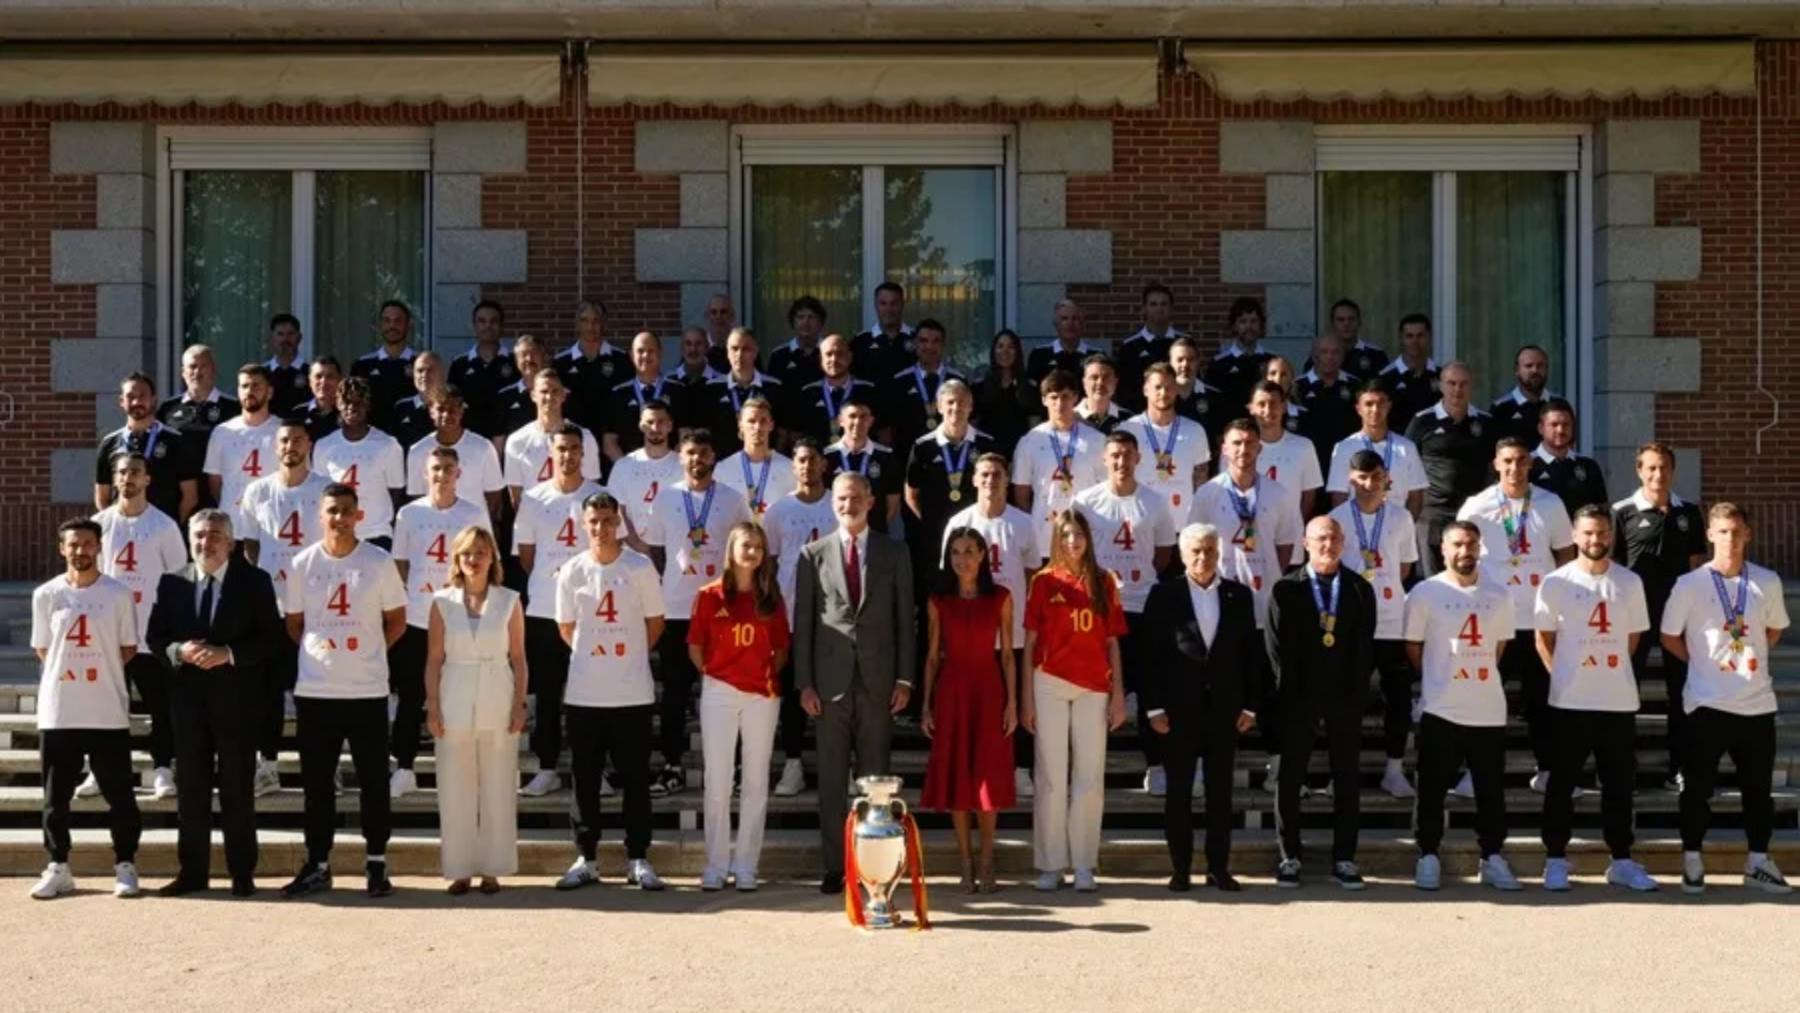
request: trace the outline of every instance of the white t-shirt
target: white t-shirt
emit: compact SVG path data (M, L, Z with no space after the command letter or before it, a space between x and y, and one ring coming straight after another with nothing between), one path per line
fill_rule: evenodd
M1647 604L1640 577L1624 565L1610 565L1604 573L1594 576L1581 569L1578 561L1571 561L1545 577L1536 596L1534 616L1536 630L1556 634L1550 677L1549 702L1552 707L1571 710L1637 712L1639 696L1631 658L1629 635L1645 633L1650 627Z
M641 533L647 524L656 500L664 487L678 483L684 475L680 457L672 451L654 460L641 448L622 457L615 463L606 485L625 510L633 530Z
M511 433L505 440L504 481L507 486L525 489L549 480L555 475L552 451L553 434L544 431L537 421L533 420ZM582 477L597 482L601 476L601 457L597 442L591 432L582 428L583 456L581 466Z
M37 725L40 730L81 729L128 729L129 694L121 654L124 647L139 644L132 593L123 583L101 574L88 588L74 587L63 574L35 588L32 598L31 647L48 652L42 664L37 706Z
M433 596L448 586L453 562L451 548L460 533L471 525L492 533L490 520L485 507L460 498L447 509L434 508L428 499L415 500L401 508L395 522L392 557L407 564L405 580L408 595L407 620L409 626L424 629L429 626L430 604Z
M666 559L663 574L663 596L669 620L689 620L692 604L700 588L723 574L727 536L734 525L753 518L742 494L716 480L709 487L713 500L709 510L705 508L706 493L692 494L686 480L664 488L654 508L650 522L639 534L648 545L666 549ZM690 517L699 522L703 532L696 546Z
M312 468L334 481L350 485L358 490L358 502L363 515L356 528L356 536L360 539L392 536L394 512L392 490L405 490L407 483L403 448L393 436L371 427L361 440L351 441L344 437L342 430L336 430L319 440L313 449Z
M1660 633L1684 638L1689 657L1687 680L1683 703L1686 713L1705 707L1733 714L1752 716L1776 712L1777 703L1773 688L1768 630L1783 630L1790 625L1780 577L1773 571L1746 562L1742 573L1750 578L1750 587L1744 590L1744 619L1746 628L1741 651L1732 651L1732 638L1726 629L1727 615L1713 580L1713 566L1709 563L1678 578L1662 616ZM1735 611L1742 577L1722 580Z
M743 494L753 515L760 522L769 507L792 494L797 486L794 476L791 458L772 450L767 460L760 465L753 462L741 451L727 458L716 467L715 480ZM763 490L760 499L752 495L759 486ZM760 511L756 506L758 500L763 505Z
M1481 531L1481 558L1483 567L1510 588L1514 599L1514 614L1520 630L1532 630L1537 590L1544 577L1557 567L1552 551L1573 546L1572 528L1566 508L1556 494L1537 486L1529 486L1526 500L1507 499L1496 484L1466 499L1456 518L1474 522ZM1511 515L1517 532L1520 517L1524 516L1526 552L1513 556L1503 518Z
M786 607L791 628L795 614L795 595L798 556L806 545L836 530L838 523L833 509L831 496L828 491L815 502L806 504L795 494L790 494L772 505L761 520L770 552L778 561L778 582Z
M499 493L504 487L498 456L491 442L473 431L466 431L454 448L457 452L461 471L457 486L457 497L481 504L486 504L485 493ZM439 445L434 433L421 439L408 451L407 470L407 494L414 496L425 496L429 486L427 476L430 452Z
M655 700L649 657L652 646L647 639L646 619L662 617L664 608L660 583L652 561L640 554L625 548L617 560L603 565L585 551L564 565L555 585L554 617L558 623L575 623L564 704L593 707L621 707L652 704Z
M1512 595L1484 568L1479 568L1477 583L1466 588L1459 585L1448 571L1416 584L1405 600L1404 640L1422 644L1422 711L1459 725L1475 727L1503 727L1506 722L1506 701L1498 661L1499 646L1510 643L1516 630Z
M1177 414L1173 426L1154 426L1147 414L1141 413L1121 423L1119 428L1131 433L1138 442L1140 459L1136 472L1137 481L1165 497L1172 517L1185 517L1198 483L1196 475L1211 459L1208 436L1199 423ZM1159 447L1161 453L1169 455L1169 467L1160 467L1158 459Z
M568 561L586 550L588 541L582 518L582 503L589 496L605 490L594 481L584 480L573 492L561 492L553 480L533 485L521 498L513 531L515 556L522 546L533 546L534 555L527 585L526 618L554 619L555 613L556 581L559 569Z
M321 542L311 545L292 560L283 603L284 613L304 615L304 632L300 649L295 696L328 699L386 698L390 690L383 614L407 606L405 589L390 555L367 542L358 542L354 551L341 558L332 556Z
M239 536L242 540L258 542L258 567L270 575L278 602L282 600L292 561L305 548L318 542L324 536L320 510L324 491L330 483L320 472L310 471L306 480L292 488L286 486L278 472L255 482L244 492L242 512L248 527Z
M1094 552L1098 565L1110 571L1121 588L1121 605L1127 613L1142 613L1151 589L1158 579L1154 557L1157 548L1174 548L1178 533L1163 495L1139 485L1130 496L1115 495L1107 482L1080 491L1075 498L1075 507L1088 522L1092 535Z
M1211 524L1218 529L1222 537L1220 572L1253 590L1256 627L1263 630L1274 582L1280 578L1286 561L1277 557L1276 548L1280 543L1300 547L1302 530L1297 501L1280 483L1259 475L1254 488L1242 497L1250 513L1249 526L1240 520L1232 494L1236 489L1228 471L1222 471L1198 489L1187 521Z
M1011 505L1006 506L999 517L989 517L977 503L953 515L946 524L942 548L947 548L950 534L961 527L973 528L988 541L990 571L995 583L1010 591L1013 611L1013 644L1015 649L1023 649L1025 606L1029 589L1027 575L1043 566L1045 557L1040 527L1030 515Z
M237 538L243 538L244 526L239 510L242 493L251 482L276 472L279 468L276 452L276 437L281 421L272 415L261 424L253 427L247 424L244 416L239 415L217 425L210 433L204 459L203 470L208 475L218 475L221 479L220 505L232 518Z
M1377 515L1362 513L1353 498L1330 511L1329 516L1339 524L1344 538L1343 561L1372 584L1377 606L1376 640L1401 640L1404 629L1405 592L1402 575L1404 565L1418 563L1419 557L1415 527L1411 515L1402 507L1391 501L1384 502L1378 512L1380 530L1377 536ZM1361 518L1363 531L1374 545L1366 551L1358 535L1357 516ZM1366 556L1368 550L1376 554L1373 562Z
M1350 493L1348 476L1350 460L1357 452L1368 449L1383 457L1389 477L1389 496L1394 502L1403 506L1408 493L1428 488L1428 482L1416 446L1403 435L1391 431L1382 441L1367 441L1359 432L1341 440L1334 446L1325 488L1330 493Z
M150 613L156 602L158 583L162 575L179 570L187 564L187 547L177 524L160 510L150 506L134 518L125 516L116 502L93 517L102 529L100 566L103 574L120 582L130 591L136 612L137 643L143 644Z
M1051 535L1049 523L1052 512L1066 511L1072 504L1076 493L1106 479L1103 434L1078 420L1069 434L1054 431L1050 422L1040 423L1024 435L1015 449L1011 478L1012 484L1028 486L1033 490L1032 516L1037 522L1047 543ZM1062 474L1058 453L1059 446L1063 456L1069 458L1068 474Z
M1261 443L1256 468L1264 477L1280 483L1293 498L1297 510L1300 497L1304 492L1320 488L1323 484L1315 446L1307 437L1293 433L1285 433L1279 441Z

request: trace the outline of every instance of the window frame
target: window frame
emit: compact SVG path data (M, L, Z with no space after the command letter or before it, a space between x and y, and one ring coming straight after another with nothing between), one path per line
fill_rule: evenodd
M314 212L316 172L324 170L403 171L424 173L423 202L424 291L415 310L415 342L421 347L432 347L432 293L435 289L432 130L428 127L289 127L159 126L155 137L156 375L173 390L180 390L179 365L181 351L182 173L189 170L285 171L294 176L290 198L294 225L290 270L291 312L302 322L300 360L311 360L313 330ZM220 363L222 376L237 364Z
M997 170L995 244L997 262L995 318L999 329L1017 327L1018 172L1016 127L1010 123L913 125L845 124L733 125L728 164L728 212L729 284L741 322L757 330L765 351L787 341L784 321L769 329L754 319L748 288L750 265L750 167L758 165L857 165L863 167L863 306L857 332L874 326L874 289L885 277L883 169L888 166L991 166Z
M1432 173L1433 303L1429 311L1433 321L1434 355L1441 364L1457 357L1456 215L1457 171L1558 171L1566 173L1565 266L1565 353L1550 386L1570 399L1577 408L1580 446L1593 447L1595 394L1593 130L1585 124L1506 124L1344 125L1315 127L1315 277L1318 283L1316 305L1339 296L1324 291L1324 173L1337 171L1424 172Z

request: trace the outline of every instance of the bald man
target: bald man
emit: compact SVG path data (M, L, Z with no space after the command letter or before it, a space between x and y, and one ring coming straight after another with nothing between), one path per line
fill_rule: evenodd
M1404 434L1417 448L1428 481L1423 506L1417 521L1421 576L1433 576L1442 569L1441 541L1444 527L1454 519L1465 501L1491 484L1495 445L1502 433L1493 416L1472 407L1473 374L1467 363L1453 362L1443 367L1438 379L1441 401L1413 416Z

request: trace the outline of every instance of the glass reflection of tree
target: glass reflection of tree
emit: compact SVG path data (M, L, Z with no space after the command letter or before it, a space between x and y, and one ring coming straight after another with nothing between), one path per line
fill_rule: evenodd
M988 222L954 221L932 223L935 207L930 185L934 180L939 187L978 188L992 179L989 170L889 167L886 176L886 277L905 286L908 292L908 315L913 321L929 316L937 319L949 329L950 357L961 365L974 366L985 360L987 342L993 328L990 311L997 262L993 256L979 256L954 264L950 246L975 247L969 252L981 252L981 244L953 234L963 229L987 227ZM947 237L938 234L947 228L954 233Z
M315 276L318 340L341 356L359 354L371 341L372 322L381 301L400 299L419 312L423 271L423 174L407 172L319 172L315 202L317 237Z
M755 169L752 215L752 286L758 300L755 318L766 342L774 343L786 324L786 312L793 300L809 294L826 304L831 329L859 330L862 298L862 168L855 166L770 166Z
M206 343L215 347L221 362L238 362L254 357L260 348L263 325L271 313L288 310L291 216L290 175L283 172L191 171L184 173L182 299L183 343Z

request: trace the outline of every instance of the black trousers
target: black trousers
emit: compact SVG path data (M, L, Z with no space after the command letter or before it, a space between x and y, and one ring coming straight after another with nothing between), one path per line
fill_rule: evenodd
M202 881L210 877L210 835L213 824L212 800L214 788L218 790L219 821L223 834L227 870L234 880L253 877L258 859L253 787L256 753L255 726L264 693L262 673L229 667L214 670L184 669L175 677L171 704L177 736L178 850L180 878Z
M428 642L427 629L408 625L400 638L387 651L390 689L397 697L397 706L391 730L391 750L397 767L412 770L420 749L425 702L424 668Z
M1169 783L1165 800L1165 836L1173 869L1178 873L1191 869L1194 846L1192 787L1197 761L1205 762L1205 852L1208 873L1221 874L1228 871L1233 820L1233 785L1238 735L1235 724L1238 713L1217 713L1207 709L1192 717L1192 727L1171 718L1171 730L1163 740L1163 762Z
M392 536L376 536L363 540L387 552L391 552L392 548Z
M1440 517L1423 512L1415 524L1415 533L1418 540L1419 558L1417 566L1417 574L1420 579L1427 579L1442 571L1444 567L1442 555L1441 540L1444 527L1454 519L1454 511Z
M297 724L304 802L303 828L310 863L321 865L328 863L334 839L336 815L334 775L347 740L359 789L362 833L369 857L383 856L391 833L391 813L387 771L387 718L385 697L356 699L296 698Z
M1711 817L1710 797L1717 781L1719 759L1730 754L1739 781L1746 838L1750 852L1767 852L1772 834L1774 814L1771 792L1772 773L1776 752L1775 714L1744 716L1701 706L1688 715L1684 783L1680 799L1681 834L1684 851L1700 851Z
M1323 725L1333 785L1333 829L1332 862L1354 861L1358 842L1360 810L1360 777L1359 764L1363 714L1366 707L1366 689L1346 696L1318 692L1289 695L1283 700L1280 734L1282 763L1277 799L1277 827L1282 859L1301 858L1300 794L1319 729Z
M1515 712L1521 714L1527 726L1529 743L1537 768L1544 771L1551 770L1554 757L1552 728L1549 718L1549 676L1535 647L1535 633L1531 630L1517 631L1502 656L1499 665L1502 678L1519 683L1519 697Z
M71 847L70 808L74 793L83 778L84 762L98 782L109 807L111 835L116 862L134 862L143 823L134 793L129 729L58 729L39 732L40 763L44 784L42 828L44 844L53 862L67 863Z
M662 684L658 746L664 765L680 767L688 744L688 716L690 702L698 675L687 651L688 620L668 619L659 642L658 659Z
M1650 616L1651 630L1640 638L1638 646L1632 657L1633 669L1640 683L1660 678L1666 690L1667 733L1666 738L1668 776L1672 778L1683 770L1687 716L1683 702L1687 673L1687 665L1658 652L1658 664L1652 665L1650 661L1652 649L1658 638L1649 634L1660 629L1662 607L1653 601Z
M1405 655L1403 642L1396 640L1376 640L1374 646L1374 658L1383 704L1383 739L1386 758L1396 760L1404 758L1407 738L1411 731L1413 694L1416 676Z
M170 671L163 658L151 652L141 650L125 665L125 673L129 682L136 687L143 711L150 718L149 749L154 767L170 767L174 758L174 734L170 708Z
M1142 752L1147 766L1165 766L1165 737L1152 729L1146 716L1142 693L1137 692L1146 667L1159 663L1144 647L1147 639L1147 625L1144 614L1126 612L1128 635L1120 640L1121 660L1123 667L1123 683L1127 693L1136 693L1138 701L1135 719Z
M1014 758L1015 768L1029 772L1035 769L1035 736L1021 725L1013 732ZM1014 652L1016 685L1022 688L1024 684L1025 666L1026 662L1021 640L1021 646L1015 647ZM1147 720L1140 714L1138 718L1140 729L1148 729ZM1014 710L1022 712L1023 706L1022 695ZM1015 601L1015 608L1020 607Z
M570 648L562 639L556 621L547 618L525 617L525 642L529 688L536 698L535 722L530 737L531 748L538 758L540 770L556 771L563 747L563 700L570 661Z
M782 692L778 721L779 743L785 759L799 761L805 746L808 719L799 701L799 694L794 681L794 664L791 655L780 673Z
M1499 852L1504 845L1507 827L1504 780L1506 731L1503 726L1481 727L1456 724L1428 712L1421 717L1418 734L1418 779L1415 818L1416 839L1422 855L1435 855L1444 833L1444 799L1465 764L1470 771L1475 793L1477 839L1483 859Z
M1635 713L1550 708L1554 755L1543 807L1542 838L1548 858L1564 858L1572 833L1574 788L1589 754L1594 756L1601 789L1603 836L1614 859L1629 859L1634 839L1632 820L1636 767L1635 744Z
M276 761L281 747L285 720L285 695L295 687L297 680L298 649L289 638L284 640L261 673L261 698L256 719L255 741L262 758L271 763Z
M575 842L584 859L595 860L601 836L601 810L599 790L604 767L610 758L616 787L622 794L627 856L633 860L647 858L651 835L651 804L649 792L649 767L652 709L651 704L611 708L570 705L565 711L572 754L573 788L571 806L571 824Z

